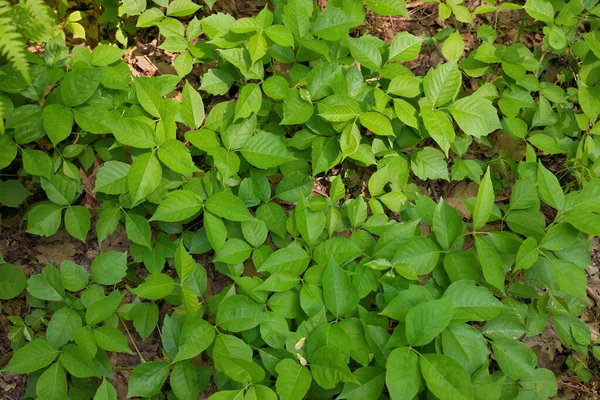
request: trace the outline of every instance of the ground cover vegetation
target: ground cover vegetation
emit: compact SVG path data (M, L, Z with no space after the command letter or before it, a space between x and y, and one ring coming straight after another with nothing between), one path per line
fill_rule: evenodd
M3 220L17 218L30 238L54 236L64 232L97 252L86 266L68 258L31 270L17 257L0 257L0 298L10 349L2 357L3 374L27 375L23 397L50 400L139 398L236 400L247 399L547 399L558 395L557 372L543 367L527 341L551 329L567 353L563 365L588 389L598 375L598 335L580 315L594 302L587 287L593 237L600 234L600 6L593 0L464 3L453 0L430 4L446 26L432 35L399 30L386 43L364 21L410 16L404 0L331 0L319 5L310 0L273 0L251 16L233 16L212 1L171 0L102 0L82 10L65 1L22 0L17 3L0 1L0 201ZM139 77L124 58L131 46L153 36L158 49L172 56L172 74ZM497 22L509 12L518 18L516 41L498 41ZM444 189L460 181L476 189L460 200L451 199ZM423 52L436 53L440 61L418 74L412 68ZM124 231L127 246L119 251L106 244ZM157 342L153 356L142 354L145 340ZM121 356L134 360L127 368L118 364ZM12 313L16 301L27 302L20 312ZM116 382L125 375L125 391Z

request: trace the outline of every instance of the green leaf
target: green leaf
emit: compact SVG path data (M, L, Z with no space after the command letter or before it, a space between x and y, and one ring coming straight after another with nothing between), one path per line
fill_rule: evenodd
M242 123L228 126L221 136L224 145L227 150L238 150L246 144L256 129L257 122L256 115L252 114L249 118L245 119Z
M223 262L229 264L241 264L249 258L252 251L252 249L247 243L242 240L233 238L227 240L221 248L217 251L217 256L214 260L218 262Z
M441 106L454 99L459 92L462 82L461 74L455 61L439 65L437 68L429 70L424 79L424 94L431 104L436 107Z
M587 276L583 268L572 262L563 260L555 260L549 259L553 275L561 290L573 296L585 298L586 296Z
M448 356L435 354L423 354L420 358L420 364L422 373L428 388L431 392L441 400L473 399L471 379L468 374L461 365Z
M54 146L67 138L71 133L74 119L72 110L60 104L50 104L44 107L42 116L43 120L44 129Z
M127 343L126 339L122 332L111 326L105 325L100 327L95 328L93 332L95 341L100 348L106 351L127 353L128 354L133 354Z
M360 385L351 382L347 382L344 384L344 388L339 398L342 399L354 400L377 399L382 392L385 381L385 370L377 367L361 367L353 372L354 377L360 382Z
M52 170L52 162L49 156L45 152L38 150L23 149L21 153L22 157L23 167L27 173L38 176L42 176L46 178L50 177Z
M3 370L19 374L29 374L45 367L51 364L58 356L61 352L46 341L41 339L37 339L32 342L26 344L14 352L7 365Z
M372 132L377 135L386 136L395 136L391 123L387 117L382 114L375 112L368 112L360 115L360 121L363 126L368 129Z
M311 157L312 161L312 174L314 176L322 172L328 171L340 162L342 156L340 146L340 141L335 137L319 137L313 141Z
M525 392L533 392L536 400L540 400L554 397L556 395L558 387L556 376L552 371L544 368L537 368L533 370L533 376L530 378L519 379L519 384L522 388L521 390Z
M262 94L259 84L251 83L247 84L240 89L240 93L238 99L236 103L235 114L235 119L244 119L249 117L254 113L256 113L260 110L262 102Z
M200 171L193 161L189 149L181 142L175 139L169 139L161 144L157 153L159 158L167 167L176 172L187 175L188 174Z
M140 78L135 78L135 89L137 98L141 106L150 114L159 119L164 112L164 102L158 90L152 85L148 79Z
M538 185L538 190L541 200L552 207L558 210L563 210L565 205L565 197L563 191L557 178L554 174L544 167L541 161L538 165L537 181Z
M515 271L522 269L527 269L534 265L537 261L539 256L538 251L538 245L536 240L532 237L528 237L521 245L517 253L516 260Z
M269 255L267 258L257 270L259 272L267 272L271 274L279 272L289 272L296 275L301 275L306 269L310 261L310 256L306 251L299 247L293 246L279 249Z
M167 378L170 370L170 364L166 362L147 362L139 365L132 371L129 379L127 397L150 397L159 392Z
M76 182L62 175L54 174L48 179L41 177L41 185L49 199L53 202L65 206L70 205L75 200L78 182Z
M365 4L374 12L378 14L389 16L408 16L406 5L404 0L365 0Z
M202 124L205 116L204 106L201 95L186 81L185 85L182 92L182 100L181 115L185 124L195 129L199 128Z
M155 302L145 302L143 303L137 303L132 310L133 320L133 324L136 330L144 341L154 330L157 325L159 316L159 309ZM182 290L184 292L182 296L186 296L184 289L189 289L184 287Z
M211 68L207 73L202 76L200 89L205 91L210 94L217 95L222 95L228 92L229 89L234 81L234 78L228 73L222 70L215 68Z
M117 400L117 394L115 389L111 383L109 383L104 377L102 384L98 388L95 395L93 400Z
M302 400L305 396L310 386L312 379L310 371L293 360L288 358L285 358L279 362L275 368L278 374L275 385L276 390L281 400Z
M491 178L491 172L489 166L480 185L478 191L477 199L473 213L473 228L476 230L480 228L486 224L492 212L494 204L494 197L495 199L493 184Z
M411 267L417 275L424 275L430 273L435 267L439 258L440 251L436 245L429 239L421 236L416 236L409 239L399 246L392 260L392 264L405 264Z
M442 48L442 52L445 58L449 61L459 61L462 57L464 51L465 45L464 41L461 35L460 31L457 30L449 36L444 42Z
M360 65L373 70L380 68L382 64L382 56L373 40L369 40L370 38L366 36L364 36L357 38L351 38L347 39L350 50L355 59Z
M212 213L218 216L231 221L243 221L252 219L252 217L241 199L227 192L218 192L209 197L206 201L205 204L206 209Z
M96 178L94 192L110 194L123 194L127 192L127 177L130 170L130 164L118 161L107 161L99 168Z
M488 362L489 352L487 346L487 342L477 329L467 324L462 324L449 327L442 332L441 338L444 354L452 358L456 361L471 375L482 367Z
M294 47L294 38L291 31L287 27L283 25L273 25L265 28L265 33L269 39L278 44L282 46L287 46Z
M498 116L497 111L492 102L480 96L472 96L462 98L456 101L449 106L449 110L459 127L467 134L478 138L483 137L496 130L501 129L501 125Z
M195 3L191 0L175 0L170 2L167 8L167 15L170 17L184 17L193 14L201 8L201 6Z
M491 244L483 238L476 236L475 238L475 242L477 253L483 272L484 277L486 281L503 293L505 292L504 286L505 274L501 258Z
M268 132L261 132L249 139L247 143L242 147L241 152L245 159L252 165L261 169L276 167L282 164L295 159L278 136Z
M537 357L533 351L525 344L518 341L503 339L496 339L491 343L493 352L497 362L503 372L510 377L516 380L523 378L532 378L534 369L537 365Z
M0 265L0 300L9 300L18 296L27 286L27 282L24 272L12 264Z
M233 295L222 300L217 311L216 325L223 329L233 332L239 332L254 328L262 322L266 320L266 315L260 305L243 295Z
M82 206L71 206L66 209L64 217L65 227L69 234L85 243L86 242L86 238L91 226L91 215L88 209Z
M121 210L116 207L111 208L106 208L99 212L98 213L98 218L96 226L96 231L98 239L99 245L100 247L103 241L111 234L115 231L117 227L120 220L121 214Z
M181 240L178 245L175 254L175 267L178 275L181 282L183 282L190 276L191 276L194 270L194 265L195 263L193 258L186 250L184 246L183 240Z
M357 384L361 384L352 374L344 359L344 355L339 351L331 347L321 347L313 354L310 360L312 375L316 383L324 389L333 389L338 382L352 382Z
M340 267L332 258L323 273L323 291L325 304L328 310L337 318L353 313L357 308L359 300L358 293L347 272Z
M232 379L238 382L262 381L265 375L264 371L260 366L253 362L252 349L242 340L234 336L224 334L220 334L216 338L212 357L215 363L215 368L219 371L223 372Z
M106 121L106 123L116 138L121 144L139 148L151 148L157 145L155 134L150 125L137 119L129 118L120 118L116 120Z
M142 216L130 213L126 213L126 227L127 237L133 242L139 244L148 248L152 250L151 229L148 220Z
M94 93L99 86L102 74L102 68L81 67L71 69L60 82L60 92L65 106L70 107L74 107L85 103Z
M123 6L124 8L126 13L131 16L140 14L141 13L145 10L146 6L146 0L123 0Z
M82 324L81 318L75 310L69 307L64 307L57 311L52 317L46 329L46 338L48 342L56 348L60 348L68 342L74 339L74 334L77 329L81 328Z
M31 275L27 282L27 291L33 296L43 300L52 301L63 301L65 296L64 287L58 270L53 265L47 265L42 270L41 274Z
M99 376L94 365L91 357L75 344L69 344L61 348L62 352L60 355L59 360L63 367L73 376L77 378L89 378L95 376Z
M418 178L423 180L432 179L443 179L449 181L448 168L446 161L445 162L443 153L438 150L431 147L425 147L411 153L411 167L414 173Z
M113 285L119 283L126 274L127 272L127 252L122 253L113 251L98 254L91 265L91 277L94 282L105 285Z
M448 156L448 151L455 140L455 134L453 125L449 115L445 112L438 110L433 110L430 104L425 101L421 101L420 104L421 116L426 129L429 134L443 150L446 156Z
M155 190L160 184L162 174L162 170L159 162L153 153L144 153L136 158L132 164L127 178L129 191L132 204L136 204L145 198Z
M196 316L188 319L183 325L179 337L179 346L178 351L173 362L194 358L211 345L215 336L215 328L206 321L200 316Z
M386 385L392 399L410 399L415 397L420 390L422 379L418 355L407 347L403 346L395 349L389 354L386 365Z
M94 66L107 66L116 62L126 53L126 50L120 49L118 47L104 44L99 44L92 50L91 57L91 64Z
M160 273L152 273L147 277L143 283L136 288L129 289L130 291L140 297L152 300L162 299L168 296L173 290L176 284L170 276Z
M312 14L312 3L308 4L300 0L292 0L283 7L284 12L283 13L282 18L285 25L293 34L299 38L304 38L308 33L310 26L310 18Z
M485 287L476 286L475 281L467 280L459 280L451 284L447 289L443 297L452 299L453 310L452 323L461 323L469 321L485 321L493 319L507 308Z
M39 377L36 384L36 393L41 394L45 400L64 400L67 396L67 377L64 369L60 363L56 362L43 372Z
M423 39L417 37L405 31L396 34L390 45L389 52L389 61L411 61L418 57L420 52Z
M34 207L28 214L28 225L27 232L42 236L51 236L55 234L60 226L62 217L62 207L54 204L41 204Z
M418 305L409 311L406 316L406 336L409 343L413 346L422 346L429 343L448 326L451 320L453 307L451 299L442 299L438 300L432 300Z
M555 12L552 3L542 0L527 0L525 3L524 7L523 7L528 14L535 19L544 22L554 22L554 14Z
M15 143L11 139L8 135L0 135L0 170L10 165L17 155L17 147ZM23 149L22 154L23 159L23 152L32 150ZM2 124L0 124L0 132L2 128Z
M550 227L540 243L540 247L546 249L553 251L562 251L575 244L578 238L579 232L572 225L565 223L559 223Z
M462 220L455 209L449 205L442 199L440 199L435 211L433 218L433 226L436 239L438 242L444 249L449 250L459 238L463 231L463 224Z
M90 326L94 325L104 320L114 313L121 302L125 294L114 294L109 296L102 298L94 302L88 306L85 316L87 324Z
M196 369L192 363L187 361L183 361L175 364L172 370L170 378L170 386L178 399L198 399L200 392L200 388L197 383L198 379L198 375Z
M172 192L161 202L150 220L151 221L155 221L174 222L183 221L197 214L202 209L202 199L193 192L185 190L178 190Z

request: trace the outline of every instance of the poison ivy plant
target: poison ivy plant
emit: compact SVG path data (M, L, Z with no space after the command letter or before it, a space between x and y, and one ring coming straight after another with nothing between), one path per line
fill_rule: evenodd
M210 399L392 398L486 399L549 398L557 394L557 381L522 339L541 334L551 322L570 355L565 363L584 381L592 378L586 359L600 354L581 315L585 308L591 237L600 236L599 80L597 69L600 56L597 1L559 3L527 0L524 5L486 2L472 11L459 1L439 3L440 19L456 18L456 26L423 38L401 31L389 42L361 33L367 9L386 16L407 16L404 0L328 1L323 11L310 0L276 1L254 16L239 18L220 12L206 14L202 4L187 0L145 2L125 0L111 12L118 42L125 47L127 23L157 32L158 48L174 54L174 75L134 77L117 44L67 47L60 36L49 38L43 52L20 58L12 38L0 63L0 167L11 178L0 181L2 213L23 212L27 233L51 237L62 227L76 240L99 245L88 266L67 260L32 273L12 258L0 260L0 301L26 297L29 314L9 316L12 354L3 371L28 375L28 394L41 399L117 399L111 353L125 353L140 360L130 373L126 397L195 399L211 385L217 389ZM472 15L491 13L491 20L514 9L543 40L538 47L497 41L498 31ZM445 60L419 77L409 67L411 62L436 46ZM0 5L0 18L18 27L29 2L13 6ZM151 337L161 344L160 357L145 359L137 344ZM130 240L126 251L102 246L118 230ZM473 189L462 202L445 191L456 180ZM476 23L475 47L465 46L460 23ZM227 285L218 292L210 284L215 273L226 277Z

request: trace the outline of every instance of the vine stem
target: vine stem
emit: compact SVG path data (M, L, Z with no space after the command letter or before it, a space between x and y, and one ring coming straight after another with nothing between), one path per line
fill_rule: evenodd
M125 329L130 340L133 346L136 351L142 362L143 363L147 362L146 361L139 350L130 332L121 316L118 316Z

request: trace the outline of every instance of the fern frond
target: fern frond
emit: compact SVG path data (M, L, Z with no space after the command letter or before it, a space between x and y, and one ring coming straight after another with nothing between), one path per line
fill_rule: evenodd
M22 3L29 16L26 26L26 33L29 38L36 41L43 42L50 40L56 27L56 22L51 16L51 11L43 0L27 0Z
M10 9L6 1L0 1L0 54L6 57L13 67L20 72L28 83L32 80L30 80L26 49L22 37L17 31L16 27L12 24L12 19L8 16Z

